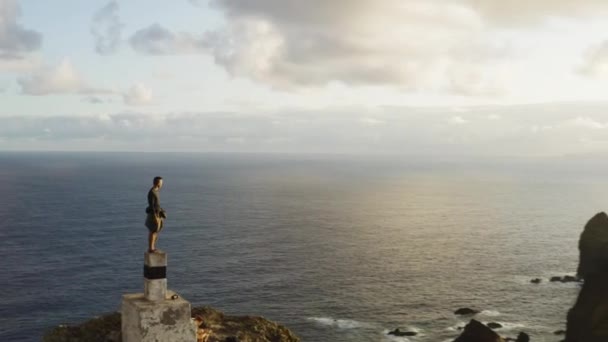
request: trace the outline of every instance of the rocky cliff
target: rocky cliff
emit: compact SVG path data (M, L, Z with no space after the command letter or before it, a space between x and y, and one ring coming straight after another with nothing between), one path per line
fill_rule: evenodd
M586 225L579 241L580 260L577 275L585 281L574 306L569 312L567 325L566 342L608 342L608 215L602 212L594 216Z
M199 341L212 342L300 342L300 339L287 328L258 316L229 316L210 307L192 308L192 314L199 326ZM46 334L43 339L44 342L121 342L121 318L120 313L114 313L95 318L76 326L60 326L53 329Z

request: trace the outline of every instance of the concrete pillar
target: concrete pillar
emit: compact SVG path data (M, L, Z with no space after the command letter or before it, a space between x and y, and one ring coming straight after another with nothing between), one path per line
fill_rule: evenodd
M151 301L164 301L167 294L167 281L166 277L167 267L167 253L158 250L154 253L145 253L144 258L144 294L147 299Z
M189 302L182 298L174 292L167 289L166 269L167 265L167 254L158 250L154 253L146 253L144 257L144 293L128 294L123 295L121 312L122 320L122 342L196 342L197 327L191 318L191 306Z

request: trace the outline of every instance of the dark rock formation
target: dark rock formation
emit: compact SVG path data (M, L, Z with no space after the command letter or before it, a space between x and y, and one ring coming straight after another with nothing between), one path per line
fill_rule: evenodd
M463 333L453 342L503 342L506 341L488 327L480 322L473 319L465 327Z
M584 280L579 296L573 308L569 311L566 336L565 342L608 342L608 293L605 289L608 289L608 215L602 212L594 216L586 225L579 241L580 260L578 270L578 277Z
M456 315L473 315L479 313L479 311L469 308L460 308L453 313Z
M499 329L503 327L500 323L493 322L489 322L488 324L487 322L487 326L492 329Z
M530 280L531 283L535 284L539 284L543 281L539 278L535 278L535 279Z
M523 332L520 332L517 337L516 342L529 342L530 340L530 339L529 335Z
M563 277L558 276L554 276L550 278L550 282L560 282L564 283L575 282L579 282L582 280L578 277L573 276L567 275Z
M576 277L567 275L560 280L563 282L577 282L580 280Z
M201 325L208 334L206 342L223 342L227 341L250 342L300 342L300 339L285 327L257 316L228 316L210 307L192 308L192 315L202 319ZM92 319L77 326L59 326L48 332L43 338L43 342L121 342L121 318L120 313L114 313Z
M392 335L401 337L404 336L416 336L417 334L416 332L406 331L400 331L400 329L398 328L388 333L388 335Z

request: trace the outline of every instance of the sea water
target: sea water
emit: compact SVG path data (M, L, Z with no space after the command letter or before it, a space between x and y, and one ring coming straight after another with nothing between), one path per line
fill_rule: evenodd
M59 324L73 324L119 309L122 293L142 292L142 261L148 235L144 225L146 198L153 176L164 176L160 203L169 215L157 245L169 256L168 285L195 305L210 305L231 315L260 315L287 326L305 341L333 341L450 341L471 317L457 317L452 312L462 306L483 310L476 318L483 322L499 322L505 327L497 330L502 336L516 336L520 330L529 333L534 341L558 341L553 332L565 328L566 314L576 298L579 285L547 282L549 276L575 274L578 261L577 241L587 219L608 206L608 167L601 162L549 160L435 161L426 158L335 156L137 153L0 153L0 341L39 341L45 331ZM418 332L416 337L396 338L386 334L395 328ZM544 278L540 285L530 284L531 278Z

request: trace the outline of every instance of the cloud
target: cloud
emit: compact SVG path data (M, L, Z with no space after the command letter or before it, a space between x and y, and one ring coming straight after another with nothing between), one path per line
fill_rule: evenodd
M102 98L97 96L88 96L84 98L83 97L83 101L93 104L99 104L107 103L111 102L107 99Z
M495 95L497 86L485 80L469 87L462 84L471 78L454 72L450 79L444 78L452 64L466 63L473 64L504 57L503 47L486 37L482 20L476 12L458 3L405 0L386 0L379 2L368 0L331 1L313 0L304 2L263 0L241 1L213 1L213 4L226 14L226 25L216 30L198 34L175 32L158 24L137 31L130 39L131 46L139 53L154 55L198 53L211 55L217 63L233 76L246 78L282 89L323 86L333 82L340 82L351 85L369 85L392 86L408 90L417 89L437 89L469 95L474 94ZM485 90L488 85L492 90Z
M485 21L492 24L513 26L524 25L537 24L547 19L557 17L564 17L601 16L606 14L608 10L608 3L603 0L580 0L576 1L566 0L539 0L529 1L525 0L495 1L459 0L462 4L471 8L481 15Z
M35 147L61 149L72 148L89 149L136 150L149 150L155 148L178 151L217 151L309 153L382 153L429 156L458 156L462 155L493 156L515 155L528 156L579 153L592 149L603 149L608 153L608 144L581 145L580 137L592 142L607 141L608 118L606 105L533 105L523 106L469 107L465 115L446 116L447 108L441 109L394 107L369 111L359 108L328 108L306 111L284 110L273 112L242 113L232 112L146 113L127 112L49 117L16 116L0 118L0 137L3 141L3 148ZM486 118L493 114L501 116L500 125ZM576 116L575 112L585 112L585 116ZM447 124L450 119L458 128Z
M603 123L588 117L577 117L577 118L570 120L567 121L566 124L591 129L603 129L608 128L608 121L607 123Z
M142 84L136 84L130 88L127 92L123 94L123 97L125 104L133 106L146 105L151 103L153 98L153 94L152 94L151 90Z
M447 121L451 124L456 125L462 125L468 123L468 120L465 119L460 116L453 116Z
M65 94L73 93L78 94L92 94L111 93L113 92L105 89L91 87L86 83L68 60L66 60L54 67L43 67L36 70L30 77L17 79L23 94L32 95Z
M608 40L597 46L589 49L584 57L585 59L583 64L578 70L581 74L588 77L597 78L608 78Z
M481 66L470 63L455 63L447 69L447 75L449 80L448 91L454 94L465 96L498 96L508 93L505 87L506 79L501 70L487 66Z
M84 80L80 74L67 59L57 66L51 67L42 67L37 69L28 77L21 78L17 81L21 88L22 94L40 96L55 94L75 94L88 95L83 98L83 101L93 104L98 104L112 102L107 98L103 98L95 95L122 96L124 104L131 106L147 105L152 103L153 95L151 91L144 85L139 83L124 91L94 87Z
M166 55L179 54L198 53L206 51L206 44L205 40L192 34L186 33L175 33L157 23L146 28L136 31L129 40L131 47L138 53L154 55Z
M41 67L41 63L40 59L32 56L9 56L4 58L0 55L0 72L13 72L17 73L30 72Z
M42 35L36 31L25 29L16 21L21 14L20 8L16 0L2 0L0 3L0 56L7 58L20 58L24 54L39 49L42 43Z
M95 42L95 48L96 52L102 55L108 55L114 53L117 49L121 41L124 24L120 21L119 12L119 6L116 1L112 1L96 12L93 17L91 27L91 34L93 35Z

